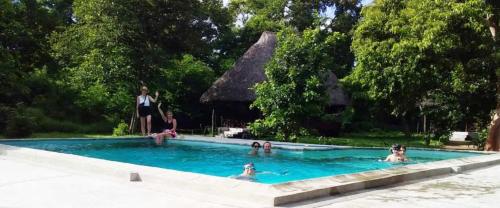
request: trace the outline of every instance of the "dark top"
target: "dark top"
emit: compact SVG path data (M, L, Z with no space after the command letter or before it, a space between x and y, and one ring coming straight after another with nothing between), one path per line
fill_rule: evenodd
M169 123L167 120L165 123L165 129L171 130L172 128L173 130L173 119L172 122Z

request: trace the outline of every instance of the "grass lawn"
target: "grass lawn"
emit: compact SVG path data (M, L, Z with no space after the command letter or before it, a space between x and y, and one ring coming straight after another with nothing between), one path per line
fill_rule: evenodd
M337 137L304 137L299 139L298 142L303 143L327 144L332 145L342 145L362 147L390 147L393 143L402 144L409 147L418 147L435 148L439 148L443 146L442 142L435 140L431 140L430 145L426 146L422 135L414 135L410 138L405 137L404 133L398 132L367 132L363 133L353 133L345 134L341 136Z
M29 137L28 138L36 139L55 138L118 138L117 136L113 136L110 134L92 134L76 133L56 132L49 132L47 133L34 133ZM140 135L125 135L127 136L122 136L125 137L135 137ZM3 135L0 135L0 139L4 139L7 138Z

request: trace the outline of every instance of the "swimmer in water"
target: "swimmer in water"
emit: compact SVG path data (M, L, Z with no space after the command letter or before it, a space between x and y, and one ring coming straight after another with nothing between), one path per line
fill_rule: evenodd
M236 176L231 176L231 178L242 180L252 181L256 181L255 176L256 174L256 170L253 163L247 163L249 164L245 164L243 168L243 172L240 175Z
M401 145L397 144L393 144L390 151L391 151L392 154L386 157L387 158L383 161L390 162L404 162L406 161L406 157L403 155L402 154L402 150Z
M252 148L252 150L248 153L252 155L257 155L259 150L261 146L260 143L256 142L253 142L251 146Z
M267 141L263 143L264 154L265 153L271 153L271 150L272 146L270 142Z

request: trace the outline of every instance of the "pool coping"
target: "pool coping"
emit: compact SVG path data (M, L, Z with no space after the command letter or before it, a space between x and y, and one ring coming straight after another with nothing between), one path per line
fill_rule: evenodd
M261 145L265 142L271 142L274 148L280 149L295 150L322 150L345 149L351 148L358 149L387 149L389 152L389 147L362 147L342 145L313 144L303 143L284 142L276 141L253 139L220 138L214 137L210 137L198 135L179 135L175 138L170 138L170 140L176 140L199 141L213 143L244 145L250 146L255 141L260 143ZM55 140L97 140L130 139L143 139L149 137L137 136L120 136L116 137L96 138L81 138L77 137L73 138L26 138L4 139L0 139L0 141L32 141ZM407 146L407 148L415 150L440 151L459 152L465 152L485 154L493 154L497 152L489 151L469 150L465 150L445 149L435 148L415 147Z
M136 172L140 174L143 183L160 190L172 187L211 195L215 197L221 197L231 200L238 200L250 204L257 204L263 206L274 206L297 202L365 189L378 187L391 184L434 176L460 172L496 164L500 164L500 154L496 153L456 159L452 159L426 163L409 165L400 167L351 174L323 177L277 184L264 184L194 173L159 168L93 158L81 156L35 149L0 144L0 156L9 159L47 165L59 168L65 168L78 171L109 176L128 183L131 172ZM238 141L245 144L255 140ZM178 139L182 140L193 140L191 139Z

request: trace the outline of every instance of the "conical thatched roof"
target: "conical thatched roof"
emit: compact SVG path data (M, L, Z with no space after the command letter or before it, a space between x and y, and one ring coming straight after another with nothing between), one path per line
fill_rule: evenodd
M261 36L257 43L251 46L236 63L233 69L227 71L218 79L214 83L200 98L200 102L227 101L236 101L247 102L255 100L256 97L254 91L250 89L257 83L264 81L266 77L264 73L264 67L273 54L276 43L276 37L275 33L269 32L264 32Z
M276 45L276 34L271 32L264 32L261 36L258 42L251 46L239 60L236 63L233 69L230 70L225 73L218 79L214 83L201 97L200 101L204 103L211 102L222 101L253 102L256 98L255 92L251 89L255 84L266 80L266 76L264 72L264 66L272 56ZM330 72L326 82L327 90L330 97L329 105L347 105L349 100L347 95L338 84L337 76Z
M328 74L328 78L325 83L327 89L326 89L330 99L327 103L331 106L345 106L349 104L349 98L345 91L344 91L338 83L338 80L335 74L329 71Z

